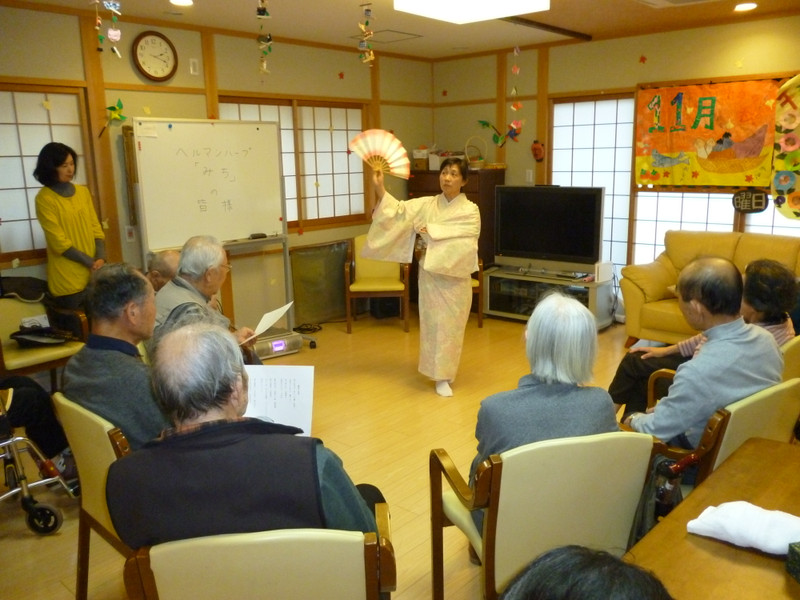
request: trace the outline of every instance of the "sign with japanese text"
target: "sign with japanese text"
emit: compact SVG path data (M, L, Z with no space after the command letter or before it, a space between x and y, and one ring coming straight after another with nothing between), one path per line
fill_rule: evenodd
M637 184L652 186L707 186L768 187L770 182L775 111L778 83L772 80L691 85L638 90L636 105L635 179Z

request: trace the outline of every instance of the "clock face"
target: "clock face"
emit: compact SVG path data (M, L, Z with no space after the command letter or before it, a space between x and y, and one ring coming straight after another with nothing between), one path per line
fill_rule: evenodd
M138 35L134 41L132 49L134 62L139 71L146 77L155 81L164 81L172 77L176 73L178 60L175 48L168 38L156 31L146 31Z

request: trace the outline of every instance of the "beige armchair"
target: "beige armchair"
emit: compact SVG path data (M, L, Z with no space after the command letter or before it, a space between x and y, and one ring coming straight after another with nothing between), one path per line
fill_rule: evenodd
M140 549L126 561L125 570L126 588L132 600L215 600L223 598L230 600L289 600L311 598L324 598L328 600L378 600L382 593L385 599L396 586L396 568L390 533L388 505L381 503L376 505L377 534L325 529L291 529L220 535L174 541Z
M625 323L628 336L626 347L642 339L674 344L697 333L687 324L680 311L674 289L680 272L690 261L703 256L717 256L729 259L743 272L749 263L758 259L771 259L779 261L796 273L800 274L798 259L800 252L800 238L753 233L725 232L669 231L665 233L665 250L652 263L626 266L621 271L620 289L622 293L625 309Z
M521 569L542 552L561 545L578 544L606 550L620 556L626 551L629 535L647 474L653 445L653 436L629 432L614 432L594 435L548 440L530 444L491 456L479 467L475 482L471 485L461 476L445 449L431 450L429 465L431 500L432 583L434 600L441 600L444 596L443 528L453 524L464 533L482 564L482 596L487 599L495 599ZM471 510L485 509L483 532L477 529L471 516ZM443 493L442 478L448 483Z

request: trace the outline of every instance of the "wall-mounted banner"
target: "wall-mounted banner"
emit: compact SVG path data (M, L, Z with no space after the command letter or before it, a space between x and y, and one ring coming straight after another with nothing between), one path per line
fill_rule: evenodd
M771 189L774 204L780 213L789 218L800 219L800 187L797 182L800 177L800 74L788 81L780 88L777 100L774 134L774 150Z
M692 85L638 90L636 104L635 182L639 184L657 186L751 186L768 187L770 182L775 111L778 83L772 80Z

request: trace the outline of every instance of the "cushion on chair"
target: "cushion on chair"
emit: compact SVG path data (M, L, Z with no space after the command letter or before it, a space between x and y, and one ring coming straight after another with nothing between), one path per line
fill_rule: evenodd
M666 257L661 255L654 262L641 265L630 265L622 268L621 273L623 277L630 280L643 290L645 297L645 302L652 302L671 296L668 288L677 282L677 272Z
M467 510L460 501L455 493L450 489L445 489L442 494L442 508L445 515L453 524L465 534L478 556L482 559L483 555L483 549L482 532L478 530L472 517L471 511Z
M358 273L356 279L350 286L350 291L355 292L368 291L372 292L389 291L401 291L405 288L403 282L397 278L368 278L358 277ZM397 269L396 263L391 263L395 270Z
M689 326L679 309L677 299L670 299L646 303L642 308L641 315L641 327L644 329L664 330L674 332L685 333L687 337L694 336L697 332Z

